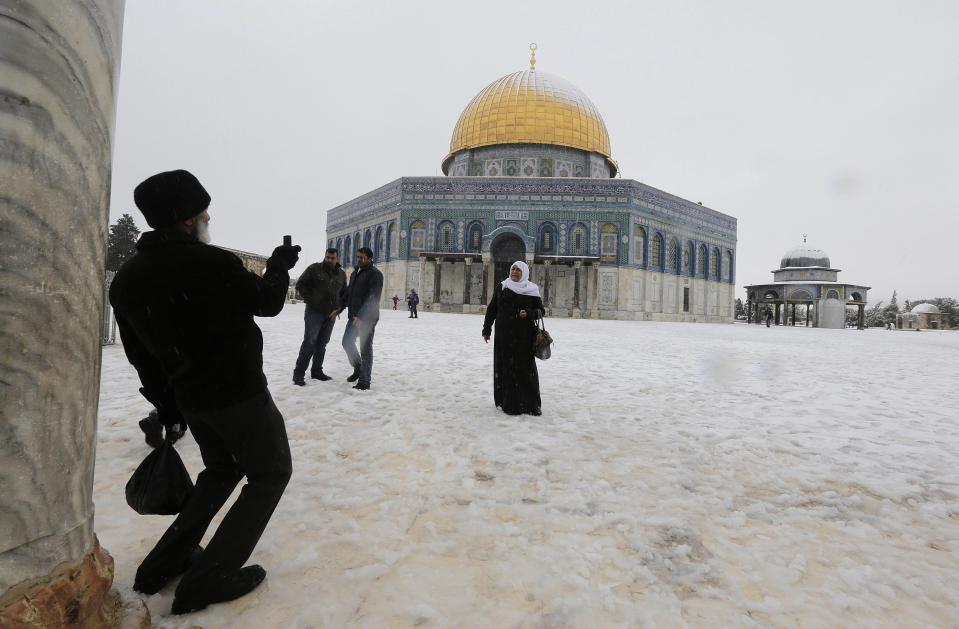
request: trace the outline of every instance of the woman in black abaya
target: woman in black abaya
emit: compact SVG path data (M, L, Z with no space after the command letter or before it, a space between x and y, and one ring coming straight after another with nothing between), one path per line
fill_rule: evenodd
M495 328L494 349L494 400L496 405L509 415L527 414L541 415L541 408L538 375L533 352L533 346L536 330L535 321L544 315L544 307L537 285L529 281L529 268L523 261L517 261L512 265L508 279L495 286L491 300L487 308L482 335L487 344Z

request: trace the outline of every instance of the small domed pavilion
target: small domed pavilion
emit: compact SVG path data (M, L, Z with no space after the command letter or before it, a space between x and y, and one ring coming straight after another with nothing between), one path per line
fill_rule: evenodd
M806 326L842 329L845 325L845 309L853 305L858 308L857 328L864 328L864 313L869 287L838 282L839 269L832 268L829 256L823 251L808 245L804 236L802 244L788 251L783 255L779 269L773 271L773 283L767 284L747 285L747 318L749 322L761 323L765 312L772 311L776 325L796 325L796 305L805 305L807 309Z
M910 313L902 313L897 315L896 328L907 330L936 329L948 329L943 325L942 316L938 307L933 304L925 303L920 303L911 309Z

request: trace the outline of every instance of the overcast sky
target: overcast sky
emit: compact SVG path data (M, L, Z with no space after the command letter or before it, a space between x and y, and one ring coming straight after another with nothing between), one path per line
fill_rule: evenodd
M116 126L111 219L128 212L147 228L131 199L134 185L155 172L177 168L192 170L211 193L211 231L216 244L268 254L287 232L305 248L294 274L323 255L326 210L402 176L439 176L454 124L469 100L494 79L528 67L528 43L538 42L537 69L562 76L587 94L604 117L621 175L703 204L738 218L737 286L769 281L783 253L809 235L809 244L826 250L842 281L873 286L869 301L888 300L894 288L902 299L959 295L959 121L959 2L814 1L692 2L364 2L127 0Z

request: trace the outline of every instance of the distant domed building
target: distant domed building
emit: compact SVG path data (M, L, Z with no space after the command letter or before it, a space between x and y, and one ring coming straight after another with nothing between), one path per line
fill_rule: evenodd
M773 283L767 284L749 285L745 287L747 294L747 317L750 322L762 322L765 313L770 311L776 324L796 325L796 305L803 305L807 307L806 325L823 328L845 328L845 312L847 307L852 306L858 309L858 328L864 327L864 313L869 287L838 282L839 269L833 269L829 257L824 251L807 245L805 235L802 244L786 252L782 257L779 269L773 271Z
M531 268L531 279L539 284L552 316L699 321L732 321L733 312L737 219L632 180L615 179L619 168L612 155L608 130L598 110L585 94L560 77L536 70L534 55L530 69L506 75L485 87L466 106L453 130L449 151L441 162L445 177L404 177L327 211L327 244L340 250L344 264L353 264L358 246L369 246L385 278L384 305L395 293L402 298L413 288L420 294L421 306L440 311L483 312L495 286L506 277L512 261L525 260Z
M939 308L933 304L925 303L920 303L911 309L909 313L897 314L896 329L912 330L931 329L948 329L948 322L943 321Z

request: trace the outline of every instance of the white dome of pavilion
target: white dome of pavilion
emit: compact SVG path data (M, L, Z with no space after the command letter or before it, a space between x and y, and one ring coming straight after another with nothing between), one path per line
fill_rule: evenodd
M940 314L940 311L937 306L927 303L923 303L916 306L909 311L913 314Z

